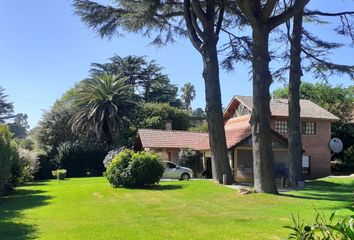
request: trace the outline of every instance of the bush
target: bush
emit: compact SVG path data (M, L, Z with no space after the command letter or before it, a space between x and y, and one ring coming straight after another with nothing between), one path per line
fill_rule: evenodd
M16 144L12 139L10 129L5 125L0 125L0 195L5 194L11 190L20 182L20 178L22 173L22 169L20 163L19 164L18 148Z
M51 172L56 169L58 168L58 164L56 163L54 159L53 159L47 154L39 154L38 157L39 165L39 169L37 173L35 173L35 179L40 180L53 178Z
M20 161L23 166L22 182L31 181L34 179L34 175L38 172L40 166L39 163L37 154L33 151L27 150L28 149L19 148L19 153Z
M65 180L67 171L64 169L59 169L52 171L52 175L58 179L56 180Z
M340 161L342 160L336 159L333 161L331 161L331 169L333 172L337 172L342 174L345 173L350 173L354 172L354 163L347 163Z
M73 142L66 142L61 144L58 148L58 153L55 157L55 160L58 164L59 168L63 168L67 170L67 176L70 177L98 176L102 176L102 172L105 170L104 166L102 162L107 153L106 147L101 145L89 142L83 141L77 141Z
M285 226L285 228L291 229L292 233L289 235L288 239L302 240L350 240L354 239L354 216L347 217L335 222L334 219L335 215L334 213L328 218L323 214L316 211L315 220L312 225L305 225L298 215L296 219L293 215L293 226Z
M180 150L179 155L180 165L186 167L191 168L195 174L197 173L201 173L203 169L202 168L202 164L201 157L200 153L188 148L186 148Z
M131 150L124 150L115 157L112 162L108 167L106 173L107 178L110 183L115 187L123 186L124 187L142 187L146 185L151 185L159 182L163 174L164 170L164 166L158 154L145 152L135 152Z
M346 164L350 164L354 165L354 145L351 146L344 151L344 161Z
M120 152L124 150L124 147L122 147L112 150L109 152L108 153L104 159L103 162L104 167L107 168L110 164L115 156L119 154Z

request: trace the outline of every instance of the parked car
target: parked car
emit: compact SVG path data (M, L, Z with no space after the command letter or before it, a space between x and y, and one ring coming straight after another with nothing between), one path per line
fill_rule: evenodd
M163 176L163 178L167 178L183 180L188 180L193 176L193 172L192 169L180 166L172 162L168 161L164 161L165 166L165 170Z

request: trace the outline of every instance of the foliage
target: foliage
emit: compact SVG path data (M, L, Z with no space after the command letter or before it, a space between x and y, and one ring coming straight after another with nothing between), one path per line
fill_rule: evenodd
M28 134L29 125L28 122L28 118L27 114L25 114L19 113L21 114L16 114L16 116L14 118L13 122L8 124L12 133L14 134L13 138L24 139Z
M182 98L187 109L188 110L190 110L190 106L192 101L195 99L196 95L195 87L190 83L188 82L189 83L185 83L183 87L181 88L182 94Z
M68 177L98 176L101 176L104 170L104 165L103 167L102 161L106 155L108 151L106 146L91 142L77 140L73 142L66 142L59 145L58 149L58 153L55 157L55 160L60 168L66 169Z
M144 102L168 103L173 106L179 107L181 105L180 101L177 97L178 88L174 85L170 83L168 76L162 73L162 67L157 64L153 61L148 62L144 57L133 56L121 57L116 55L110 59L110 62L105 64L93 63L90 71L92 76L99 76L104 74L115 75L119 75L125 78L125 84L133 87L136 93L141 97Z
M120 152L124 150L124 147L122 147L109 151L103 161L103 164L106 169L110 164L115 156L119 154Z
M4 125L0 125L0 193L1 195L4 191L5 186L10 176L11 172L10 173L11 167L12 156L11 145L11 135L9 129Z
M53 108L49 111L44 113L40 121L36 130L33 134L38 141L38 145L42 148L47 152L56 152L57 147L62 143L68 141L72 141L77 140L78 136L73 134L68 123L70 118L70 113L68 108Z
M16 143L12 139L11 133L7 125L0 125L0 195L5 194L13 189L17 185L21 182L22 171L22 167L19 161L18 148Z
M335 213L332 213L328 219L324 214L319 213L316 209L316 213L314 223L311 225L305 225L303 220L301 220L299 216L296 218L292 216L294 226L285 226L293 231L292 232L287 239L304 240L350 240L354 239L354 216L349 216L342 219L336 222L334 221Z
M0 85L0 124L6 123L5 122L5 121L14 117L13 113L14 109L13 104L7 101L7 95L4 94L4 90Z
M145 152L138 152L136 153L131 150L124 150L116 156L108 167L106 173L107 178L110 183L115 187L142 187L146 185L150 185L158 183L163 174L164 170L164 166L158 154Z
M170 106L168 103L142 103L138 105L136 110L135 115L131 117L129 121L126 122L126 128L122 129L119 136L116 136L115 141L117 145L124 146L133 146L135 142L136 134L138 129L146 128L157 129L165 129L165 125L167 120L171 120L172 124L173 130L187 130L190 125L190 114L185 110Z
M136 128L144 128L161 129L165 129L165 124L167 120L172 120L172 126L174 130L188 130L190 123L189 121L190 115L187 111L173 107L166 103L162 104L156 103L145 103L140 106L138 111L138 115L136 119Z
M113 142L114 135L118 133L123 127L124 119L133 114L136 104L136 100L130 85L125 85L126 78L121 76L108 75L106 74L101 76L94 76L94 78L85 80L83 83L78 86L77 93L74 97L71 108L71 116L70 121L73 131L79 133L84 134L88 137L93 136L104 140L110 146Z
M58 163L47 154L45 153L43 154L39 154L38 157L39 165L39 169L37 173L35 175L35 179L41 180L46 179L50 179L52 176L51 172L56 169L58 168Z
M37 153L36 152L21 148L19 148L19 155L20 161L23 166L22 182L32 181L33 180L35 175L39 170L40 166L40 162L39 162Z
M52 175L58 179L56 180L65 180L67 171L65 170L67 169L58 169L53 171L52 170Z
M207 124L207 116L205 111L201 108L196 108L196 109L191 111L191 118L190 122L191 127L200 127L206 124Z
M349 164L350 164L354 165L354 145L351 146L344 151L344 163Z
M208 124L206 123L204 123L198 126L189 128L188 131L195 132L208 132Z
M192 169L194 173L201 172L202 168L200 158L201 160L201 156L200 153L188 148L184 148L186 149L181 149L178 156L180 161L180 165L183 166L187 167Z

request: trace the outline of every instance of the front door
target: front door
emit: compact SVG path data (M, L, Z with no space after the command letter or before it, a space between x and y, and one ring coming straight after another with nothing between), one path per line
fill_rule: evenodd
M210 157L206 157L205 160L205 178L212 178L212 166L211 159Z

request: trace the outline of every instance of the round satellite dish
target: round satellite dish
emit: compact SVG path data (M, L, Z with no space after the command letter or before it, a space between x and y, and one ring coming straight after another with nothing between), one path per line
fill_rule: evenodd
M343 142L338 138L332 138L330 141L329 146L331 151L335 153L340 153L343 149Z

